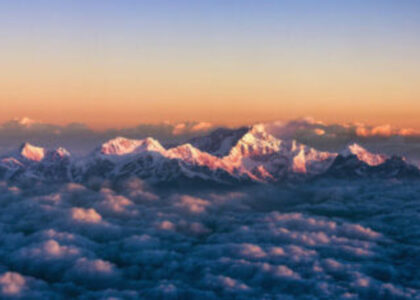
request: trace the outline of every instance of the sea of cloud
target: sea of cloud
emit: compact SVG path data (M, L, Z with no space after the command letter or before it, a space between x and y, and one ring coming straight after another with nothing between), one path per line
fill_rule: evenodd
M246 189L210 191L178 189L152 189L139 180L133 179L112 187L108 184L91 188L72 183L58 186L37 186L22 188L0 182L0 299L45 299L420 299L420 186L417 182L379 181L359 182L323 181L292 187L250 187Z

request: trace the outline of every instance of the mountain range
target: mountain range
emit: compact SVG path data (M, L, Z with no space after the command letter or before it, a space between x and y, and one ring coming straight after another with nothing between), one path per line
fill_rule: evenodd
M0 179L15 182L88 182L95 179L117 180L136 177L153 184L184 184L207 183L229 185L256 183L264 183L273 184L290 181L299 181L322 177L345 178L420 178L420 170L402 157L371 153L358 144L350 144L340 152L327 152L318 150L290 139L279 139L268 133L263 125L256 125L235 129L219 128L205 136L193 138L186 143L165 148L160 142L150 137L138 140L118 137L105 142L85 157L74 157L64 148L49 150L26 143L16 150L0 158Z

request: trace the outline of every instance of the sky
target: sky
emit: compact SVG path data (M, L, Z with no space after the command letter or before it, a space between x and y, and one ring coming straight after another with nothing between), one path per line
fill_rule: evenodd
M124 127L146 122L206 121L230 125L310 116L328 122L365 122L373 124L389 124L420 129L420 2L415 0L387 1L247 1L179 1L83 0L63 1L41 0L2 0L0 6L0 121L26 116L42 121L60 124L82 122L94 128Z

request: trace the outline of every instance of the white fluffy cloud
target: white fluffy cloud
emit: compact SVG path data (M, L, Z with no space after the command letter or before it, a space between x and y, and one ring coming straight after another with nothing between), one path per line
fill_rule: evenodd
M86 209L77 207L71 209L71 217L72 219L80 222L93 223L99 223L103 220L102 219L101 215L96 212L93 208Z
M191 213L197 214L205 212L206 208L211 204L209 202L203 199L198 198L187 195L183 195L181 196L177 196L173 197L172 201L175 203L175 206L180 208Z
M0 277L0 279L1 293L6 296L11 296L20 295L22 291L23 291L25 287L26 281L24 277L18 273L12 272L4 272Z

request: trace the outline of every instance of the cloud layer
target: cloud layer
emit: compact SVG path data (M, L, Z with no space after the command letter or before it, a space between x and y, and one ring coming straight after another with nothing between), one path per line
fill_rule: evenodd
M112 189L105 186L92 190L77 184L57 186L38 186L26 189L0 184L0 298L50 299L63 298L98 299L420 299L420 267L417 255L420 249L419 201L420 189L416 183L404 182L320 182L293 188L255 188L239 191L152 191L141 181L134 179Z

